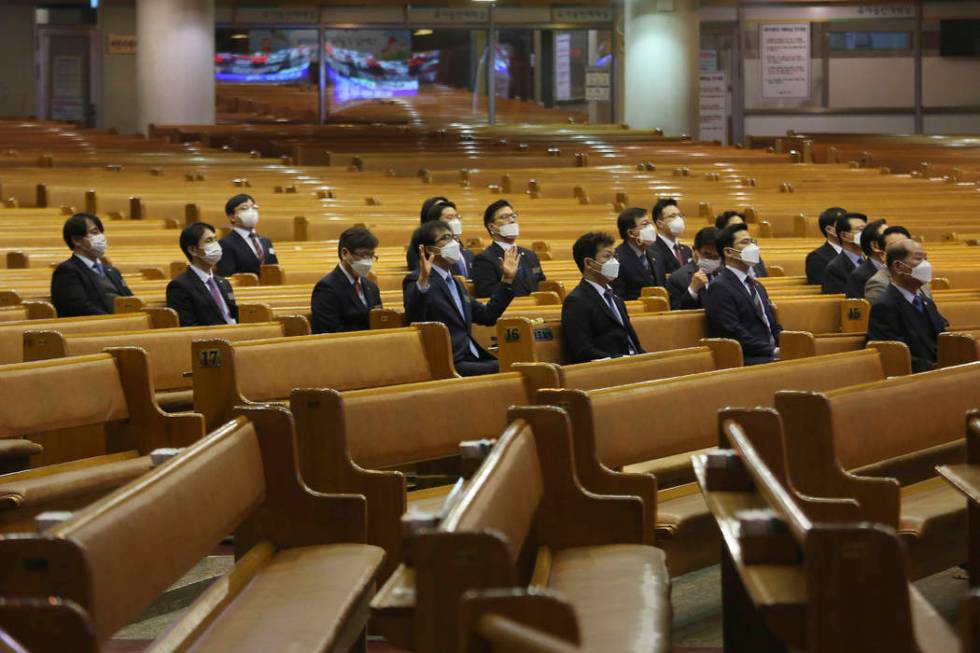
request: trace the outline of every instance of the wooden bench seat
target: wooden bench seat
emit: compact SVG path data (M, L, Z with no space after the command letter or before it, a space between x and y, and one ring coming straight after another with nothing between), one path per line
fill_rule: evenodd
M361 642L376 573L385 555L381 549L364 544L365 499L354 496L329 496L311 492L299 478L290 416L283 408L245 409L245 415L223 426L150 473L37 535L0 538L4 564L0 572L0 595L22 599L56 597L76 604L88 629L86 641L61 640L58 647L33 651L60 651L72 646L94 651L237 528L236 545L241 557L232 571L210 586L152 646L151 650L228 651L309 651L346 650ZM58 615L37 605L21 614L0 611L2 625L32 643L24 625L50 615L49 628L58 628Z
M698 481L724 540L722 579L725 651L794 650L847 653L873 650L928 653L953 653L962 650L955 633L909 581L902 541L892 527L855 520L860 509L849 499L812 499L790 484L784 464L782 442L778 429L750 436L736 414L721 420L723 450L693 458ZM746 414L747 422L780 422L772 410Z
M104 353L46 361L0 366L0 393L18 400L4 402L0 415L0 437L23 443L22 437L43 446L43 451L34 455L33 468L0 476L0 530L33 530L33 516L46 510L69 509L84 505L150 469L149 455L154 449L189 445L204 435L203 417L193 413L165 414L155 401L145 352L134 348L116 348Z
M967 499L968 547L969 556L968 567L970 585L974 587L980 585L980 411L972 410L967 414L967 433L966 462L959 464L940 465L936 468L937 472L954 488Z
M390 596L414 593L414 602L397 606L404 620L415 627L401 632L412 633L410 644L417 651L462 651L459 623L460 598L468 591L492 588L513 588L523 591L508 596L496 595L495 607L526 626L543 629L564 642L579 643L585 651L669 651L670 634L669 580L662 551L644 543L644 503L635 497L599 496L586 492L575 479L567 418L562 411L546 407L511 409L508 426L479 469L432 530L422 529L409 539L411 556L378 594L372 606L381 621L388 615ZM535 588L548 589L548 594L533 594Z
M234 406L258 402L287 401L293 388L322 387L348 390L456 377L447 327L439 323L419 323L410 327L378 331L330 334L233 342L221 339L196 340L192 345L194 409L203 414L210 427L228 418Z
M980 359L980 347L977 340L980 335L980 329L956 329L958 330L940 333L937 340L938 366L945 367L973 362Z
M28 331L24 333L24 360L31 361L96 353L106 348L124 346L139 347L147 353L157 400L161 407L169 413L193 408L192 378L192 344L194 340L219 338L229 342L267 338L309 335L309 324L305 319L294 316L264 323L200 327L180 327L134 331L64 334L58 331Z
M715 527L694 484L689 455L717 443L716 411L730 405L772 405L776 393L787 388L822 390L861 381L881 380L892 374L910 374L909 360L887 349L875 349L696 374L681 377L592 390L540 390L537 402L561 406L568 410L572 420L579 480L591 491L610 494L628 492L616 489L620 483L633 483L632 477L654 474L662 490L658 501L657 542L667 553L672 574L676 575L717 562L718 547Z
M789 475L795 488L813 497L852 497L859 502L865 518L891 526L908 544L912 563L912 578L918 578L966 561L966 499L936 475L934 465L964 460L964 416L980 404L980 362L928 372L908 378L897 378L816 392L782 391L776 394L775 406L783 419ZM868 419L867 406L874 405L873 419Z

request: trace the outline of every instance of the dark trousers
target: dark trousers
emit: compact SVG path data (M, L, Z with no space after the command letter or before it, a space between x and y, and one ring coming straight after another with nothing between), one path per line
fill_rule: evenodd
M476 376L497 373L499 370L499 361L494 358L477 359L472 357L466 357L454 362L456 370L461 376Z

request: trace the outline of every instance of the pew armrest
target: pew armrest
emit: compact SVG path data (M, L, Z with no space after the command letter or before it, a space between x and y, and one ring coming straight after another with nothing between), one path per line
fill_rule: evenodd
M345 494L325 494L306 489L306 493L298 493L291 497L288 506L279 506L276 510L261 509L259 517L262 531L279 549L341 543L365 543L367 530L367 505L364 496Z
M615 472L602 466L602 472L594 477L595 484L570 497L553 527L561 542L552 543L555 549L571 547L616 543L634 543L653 544L656 523L657 479L649 474L634 474Z
M624 467L623 471L627 473L646 474L652 474L656 479L658 488L662 489L691 483L696 480L692 465L692 456L705 453L712 450L712 447L698 450L682 453Z

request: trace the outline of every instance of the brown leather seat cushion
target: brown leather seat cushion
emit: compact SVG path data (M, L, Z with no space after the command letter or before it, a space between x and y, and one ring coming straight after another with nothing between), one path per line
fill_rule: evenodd
M664 501L657 506L657 520L656 545L664 550L671 575L675 577L693 570L716 564L719 560L720 536L716 522L705 504L702 494L696 490L691 493Z
M551 570L550 586L570 602L579 616L583 650L618 652L630 651L669 652L671 626L670 581L662 550L644 545L607 545L562 550L555 555Z
M384 552L380 547L358 544L338 544L287 549L278 553L268 565L262 568L234 600L187 650L201 652L287 651L295 652L328 650L345 618L353 612L373 585L373 579L384 558Z
M64 502L65 509L77 507L77 499L85 498L90 499L94 496L109 492L150 471L152 465L149 455L118 462L96 465L75 470L12 482L0 483L0 511L13 509L32 510L48 507L58 507Z
M920 578L966 561L968 556L967 543L966 498L941 478L936 477L931 479L902 488L901 509L899 521L899 533L909 546L913 578Z

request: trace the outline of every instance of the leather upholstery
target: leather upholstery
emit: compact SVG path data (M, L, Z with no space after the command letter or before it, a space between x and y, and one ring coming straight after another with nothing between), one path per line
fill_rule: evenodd
M929 480L903 487L898 532L909 547L913 578L920 578L958 564L968 559L967 543L965 535L967 531L966 497L940 477L936 477Z
M187 651L205 653L220 652L327 651L337 636L339 628L358 607L363 595L373 587L373 578L384 557L384 551L378 547L360 544L337 544L288 549L278 552L268 565L260 569L236 598L209 626ZM337 615L334 630L327 630L324 615Z
M404 331L369 338L328 335L275 340L274 342L249 344L235 348L236 370L240 393L252 401L263 401L287 397L293 388L326 387L342 390L425 381L432 378L420 333ZM329 347L321 346L325 337L330 339Z
M0 395L7 403L18 396L26 399L16 403L16 410L9 409L0 411L0 437L10 437L50 430L117 421L129 417L125 396L115 361L109 354L79 359L65 359L0 367Z
M671 608L669 597L670 579L666 569L664 552L656 548L639 545L606 545L602 546L567 549L558 552L553 559L550 586L571 603L579 616L583 650L616 652L637 651L666 653L670 650Z
M706 505L702 494L695 489L692 493L659 502L657 506L657 519L656 544L666 555L671 575L675 577L689 571L706 567L716 563L721 542L717 524Z

